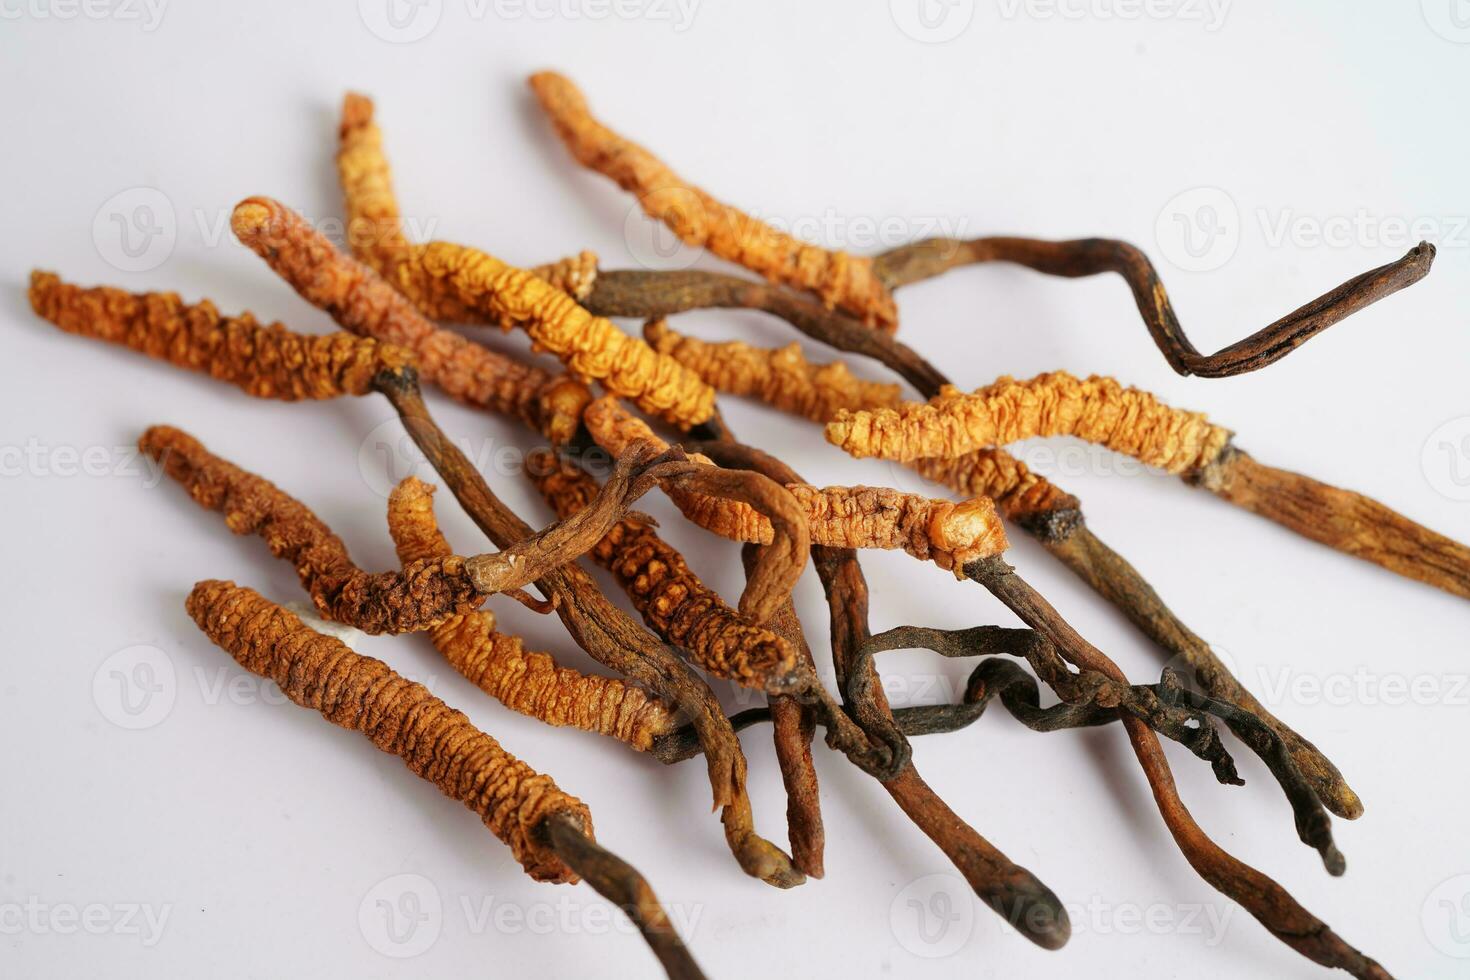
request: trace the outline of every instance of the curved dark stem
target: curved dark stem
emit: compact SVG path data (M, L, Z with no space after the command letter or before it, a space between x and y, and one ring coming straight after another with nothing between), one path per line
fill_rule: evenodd
M1131 685L1091 667L1072 671L1048 638L1038 631L983 626L960 630L945 630L903 625L872 637L861 649L866 661L878 652L923 648L954 659L1001 654L1025 658L1043 681L1067 704L1086 708L1093 705L1106 708L1115 707L1189 749L1196 756L1210 763L1219 782L1238 785L1243 783L1209 716L1181 705L1178 700L1164 700L1152 688Z
M854 550L813 546L812 559L826 593L831 616L833 658L840 690L844 692L846 710L834 704L820 718L823 724L843 723L850 727L849 711L868 734L875 748L897 761L889 775L874 773L898 806L952 861L979 898L1033 942L1047 949L1058 949L1070 938L1070 922L1064 906L1053 892L1032 873L1012 861L965 822L924 781L913 764L909 744L895 722L879 684L859 685L860 699L847 697L855 654L868 637L868 589ZM726 466L755 468L780 483L804 482L796 472L777 458L731 441L698 444L701 450ZM760 716L747 712L738 717L742 725L762 720ZM832 745L832 729L828 728L828 743ZM879 749L885 739L891 747Z
M727 842L745 872L777 887L792 887L806 880L781 850L755 833L753 815L745 784L745 760L738 741L711 689L671 649L659 642L610 603L583 569L574 563L548 571L536 585L556 603L556 612L575 642L599 662L643 684L689 717L704 750L715 805L721 808ZM527 535L528 526L497 497L463 452L446 437L424 405L415 370L409 368L380 374L373 384L393 405L409 435L467 513L491 541L502 547Z
M666 316L697 309L730 308L762 311L784 320L804 334L832 347L879 360L923 393L936 389L945 382L940 372L913 349L885 333L791 291L766 283L701 270L669 271L600 270L591 293L582 305L597 315L648 318Z
M988 262L1009 262L1051 275L1073 278L1112 272L1124 277L1150 334L1172 368L1181 375L1220 378L1249 372L1271 365L1329 327L1369 305L1421 280L1429 271L1436 253L1434 245L1423 241L1399 260L1360 274L1255 333L1211 355L1201 354L1186 336L1153 264L1140 249L1124 241L1096 238L1066 241L1050 241L1013 237L989 237L970 240L932 239L894 249L874 259L876 276L891 289L935 276L958 266Z
M549 814L538 828L558 856L598 893L624 911L637 928L671 980L704 980L704 975L672 925L648 882L636 869L595 842L578 822L564 812Z

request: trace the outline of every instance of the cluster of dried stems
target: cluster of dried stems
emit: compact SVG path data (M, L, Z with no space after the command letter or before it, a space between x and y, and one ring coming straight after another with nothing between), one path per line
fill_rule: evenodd
M344 332L311 337L164 293L138 295L32 274L34 310L67 332L108 340L234 384L253 396L289 400L384 395L434 470L496 550L462 558L438 530L430 485L408 478L390 496L387 521L402 567L379 573L359 569L338 537L303 503L167 425L150 428L139 442L195 500L292 563L321 615L372 632L423 631L458 672L509 708L546 722L610 736L669 765L702 754L731 853L746 873L784 889L823 874L824 824L812 749L815 733L878 782L991 908L1041 947L1061 948L1071 931L1061 900L945 805L914 768L908 738L970 726L994 698L1033 731L1121 724L1167 828L1194 870L1304 957L1362 978L1388 975L1265 875L1233 857L1202 831L1179 796L1159 736L1182 743L1225 783L1240 783L1220 724L1263 760L1292 806L1298 835L1336 876L1346 865L1332 838L1330 814L1356 819L1363 804L1319 749L1263 708L1128 562L1089 532L1078 500L1030 471L1004 448L1027 437L1069 435L1127 454L1341 551L1470 598L1470 551L1364 497L1255 462L1222 427L1109 378L1054 373L962 391L897 337L896 290L965 264L1003 260L1062 277L1116 272L1128 282L1149 332L1175 371L1217 378L1267 366L1338 320L1424 276L1435 254L1431 245L1355 278L1218 354L1202 355L1188 342L1152 265L1121 241L929 240L866 258L795 240L683 180L653 154L601 124L568 79L545 72L530 79L536 98L576 161L613 179L678 236L758 275L602 270L588 251L528 271L466 245L406 240L371 101L353 94L344 101L337 156L352 256L273 199L249 197L233 210L232 231L300 295L329 314ZM641 875L595 842L589 810L431 694L247 589L212 580L195 585L187 609L204 632L248 669L279 682L290 699L362 734L476 812L538 881L587 881L630 915L671 977L702 975ZM877 487L818 487L730 430L716 409L716 392L746 396L823 425L828 440L854 456L893 459L962 495L953 501ZM909 625L871 636L859 549L898 549L984 587L1025 625L946 631ZM1135 685L1007 564L1004 520L1038 540L1191 673ZM538 533L511 511L431 418L420 380L464 403L521 421L550 444L524 466L557 518ZM845 363L812 364L796 345L771 350L680 336L665 318L698 308L760 309L833 348L875 359L917 389L924 401L906 401L899 385L859 379ZM748 585L732 608L631 504L659 486L697 526L742 544ZM978 660L961 704L891 710L877 677L876 654L915 647ZM788 802L789 854L756 832L737 729L769 720ZM484 600L500 592L563 621L573 642L614 675L586 675L500 631ZM823 685L790 596L809 557L827 593L837 698ZM443 321L523 330L563 368L549 371L446 330ZM763 692L769 705L726 718L706 676ZM576 561L585 556L609 569L645 626L620 611ZM617 460L601 484L586 466L597 448ZM622 331L611 316L645 318L643 339ZM634 409L672 428L672 447Z

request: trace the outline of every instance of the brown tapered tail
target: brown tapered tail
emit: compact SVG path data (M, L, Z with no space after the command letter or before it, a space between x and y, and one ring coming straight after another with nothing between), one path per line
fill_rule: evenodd
M1470 548L1422 526L1373 499L1294 473L1261 464L1245 452L1231 448L1189 480L1230 502L1325 545L1464 598L1470 598Z

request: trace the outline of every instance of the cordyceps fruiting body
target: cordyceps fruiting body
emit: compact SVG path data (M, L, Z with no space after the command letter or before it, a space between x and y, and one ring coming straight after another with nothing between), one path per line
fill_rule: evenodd
M415 274L412 250L423 247L409 242L404 236L399 206L393 189L391 170L384 150L382 134L374 119L374 105L370 97L350 92L344 98L340 119L337 165L347 213L347 239L353 255L403 291L425 315L437 319L468 322L477 316L435 284ZM581 302L592 291L598 271L597 254L587 250L529 269L530 273Z
M193 588L186 607L203 632L249 670L276 682L293 703L320 711L327 721L365 734L383 751L400 756L409 768L476 812L535 880L567 883L577 876L542 840L537 827L552 812L571 812L589 834L592 820L586 806L504 750L494 739L475 728L468 718L432 695L423 685L404 679L381 661L355 653L338 639L311 631L295 616L252 591L224 581L203 581Z
M292 563L323 616L372 633L417 631L477 608L488 594L504 592L520 595L521 588L546 572L574 559L602 535L627 506L654 481L652 476L630 480L630 474L649 454L637 450L620 461L605 493L573 520L562 522L493 554L464 557L449 555L416 561L395 572L369 573L355 566L341 540L306 506L263 479L211 453L192 436L171 427L154 425L139 439L140 450L155 460L204 507L223 513L227 526L236 534L255 534L265 539L273 554Z
M458 400L519 419L546 432L549 418L543 401L551 390L566 398L564 379L489 350L425 320L408 300L384 283L372 270L344 254L294 212L267 198L252 198L238 205L232 214L232 229L239 240L266 258L274 270L310 302L328 311L341 327L356 334L396 344L413 352L415 364L421 374Z
M1095 377L1082 381L1062 371L1021 382L1006 377L969 395L947 387L926 404L904 404L896 408L839 414L827 427L827 439L857 457L873 456L900 461L930 458L949 458L979 449L1008 445L1037 436L1072 435L1133 457L1146 464L1173 473L1192 472L1216 458L1230 440L1230 431L1209 423L1201 414L1168 408L1147 392L1124 387L1110 378Z
M253 396L289 401L365 395L372 390L372 381L381 370L395 370L411 363L412 355L406 348L344 333L309 335L293 333L279 324L262 325L249 313L226 317L208 300L186 305L176 293L134 294L110 287L83 288L64 282L52 272L32 272L29 296L34 311L66 332L109 341L238 386Z
M522 638L498 631L493 611L478 609L431 626L427 632L435 647L462 676L509 708L552 725L563 725L614 737L644 752L651 748L655 738L677 729L677 710L624 679L587 674L559 665L549 654L525 650ZM396 487L389 498L388 525L403 565L442 558L453 553L439 529L433 508L433 487L409 476Z
M530 77L531 88L564 143L580 163L607 176L635 195L646 214L665 223L681 240L743 266L771 280L817 293L828 307L839 307L865 322L891 332L897 327L897 310L891 294L875 275L871 260L807 244L731 206L722 204L704 191L682 180L665 164L644 148L618 135L592 117L583 95L570 80L554 72L540 72Z
M795 499L815 544L840 548L899 549L957 572L969 561L1001 553L1008 545L994 502L982 496L958 504L885 488L857 487L818 487L789 483L784 487ZM671 498L694 524L733 540L762 544L771 541L770 523L749 505L676 486L668 489ZM609 397L593 401L583 418L598 445L617 455L641 440L664 444L641 419L635 418ZM708 459L693 452L689 459L708 463Z
M900 400L900 387L896 384L867 381L854 376L844 363L813 364L807 360L796 342L779 349L762 349L737 341L712 343L675 333L662 318L645 323L644 338L658 352L672 357L720 392L755 397L776 408L823 423L842 410L855 411L896 405Z

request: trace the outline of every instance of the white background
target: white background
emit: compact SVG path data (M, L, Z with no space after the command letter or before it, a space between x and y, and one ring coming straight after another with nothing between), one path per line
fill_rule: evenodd
M228 235L227 212L244 195L268 192L322 221L341 215L333 162L337 105L349 87L375 96L404 211L424 231L530 264L591 247L609 268L636 267L651 231L613 184L574 166L532 103L525 75L555 66L582 83L600 116L727 200L859 253L937 232L1128 238L1156 258L1191 338L1213 351L1414 244L1405 224L1422 219L1442 249L1429 279L1349 320L1269 370L1230 380L1181 379L1166 368L1116 277L1063 282L1007 266L965 270L901 292L903 337L967 385L1054 369L1112 374L1228 424L1256 457L1368 493L1452 537L1470 538L1469 247L1465 110L1470 30L1456 30L1452 2L1219 4L1101 0L947 0L920 22L912 2L581 5L429 0L406 43L384 39L384 5L270 3L63 7L55 0L3 0L0 24L1 242L4 655L0 667L0 973L8 977L328 977L649 975L654 962L588 889L533 885L473 816L354 735L271 697L196 631L181 602L194 580L228 576L283 601L302 597L292 571L142 468L128 449L148 423L171 422L309 502L371 569L392 567L376 441L397 437L381 400L275 405L125 351L63 335L31 314L23 292L31 267L136 290L171 289L317 332L330 325ZM418 678L591 805L601 839L640 866L675 912L710 976L1322 976L1196 877L1170 842L1120 730L1032 735L997 708L968 732L918 741L915 762L957 812L1071 903L1074 939L1061 953L1035 949L961 891L948 864L869 778L820 748L828 876L785 894L742 876L726 851L699 763L667 769L614 743L537 725L490 702L411 636L361 646ZM1368 807L1358 823L1335 822L1349 873L1334 880L1295 838L1289 809L1260 763L1238 751L1247 788L1214 785L1207 766L1169 745L1183 794L1207 831L1400 976L1462 976L1470 962L1469 852L1466 846L1467 604L1319 547L1198 491L1061 441L1021 454L1084 499L1091 527L1141 568L1183 619L1230 657L1246 684L1339 764ZM866 558L875 625L1013 623L982 591L897 555ZM1011 559L1074 623L1141 681L1157 677L1159 654L1105 604L1018 533ZM885 465L847 460L812 426L731 401L730 422L822 483L893 482ZM961 691L968 666L908 652L884 667L896 703L930 703ZM744 734L759 829L783 841L784 803L767 733ZM532 444L517 427L435 399L444 426L484 456ZM736 549L669 521L669 533L709 582L732 596L742 583ZM397 901L406 887L429 903L414 959L386 957L378 900ZM678 324L707 338L788 343L785 324L752 314L708 313ZM556 621L495 600L504 626L584 667ZM161 690L142 719L122 712L117 684L143 662ZM1201 271L1188 271L1176 216L1223 230ZM113 215L138 220L166 231L136 260L122 253ZM808 574L798 602L820 660L828 638L819 587ZM491 473L497 490L534 524L550 514L515 475ZM461 551L481 540L445 494L440 516ZM127 905L168 915L158 936ZM70 920L92 904L97 936Z

